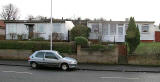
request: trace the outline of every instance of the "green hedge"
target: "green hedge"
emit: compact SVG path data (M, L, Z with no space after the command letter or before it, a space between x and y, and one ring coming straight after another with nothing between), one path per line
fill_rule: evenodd
M43 42L38 41L40 42L34 41L0 41L0 49L17 49L28 50L32 50L33 52L37 50L49 50L50 48L50 43L46 41L45 42L41 41ZM53 42L53 50L56 50L62 53L75 53L76 51L75 44L74 43L62 42Z
M84 48L88 47L88 41L85 37L79 36L77 37L75 37L75 41L77 45L81 45L82 48Z

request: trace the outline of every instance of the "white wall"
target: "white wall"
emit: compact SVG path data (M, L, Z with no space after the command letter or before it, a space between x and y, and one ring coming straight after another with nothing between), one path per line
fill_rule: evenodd
M19 35L23 34L26 34L28 38L28 30L25 24L27 23L6 23L6 39L11 39L10 35L8 34L12 33L21 34ZM52 32L62 33L64 37L63 40L68 40L68 30L69 30L74 27L73 23L68 21L69 22L61 23L53 23L53 27ZM42 37L46 39L47 41L49 38L49 36L51 32L51 27L50 23L28 23L30 24L34 24L34 32L40 33L40 37ZM17 39L17 38L18 37L14 38ZM26 39L28 39L27 37Z
M140 40L153 40L154 42L155 38L155 29L153 24L149 24L149 32L144 33L143 31L142 33L142 24L147 24L145 23L139 23L138 26L139 26L140 36Z
M105 42L115 42L113 41L118 42L125 42L125 36L126 32L125 28L125 24L123 24L123 35L118 35L118 26L117 25L119 24L116 24L116 34L114 35L110 35L110 30L109 32L109 33L107 36L105 33L101 33L103 34L102 37L102 41ZM149 32L145 33L144 33L141 31L142 27L141 28L142 24L148 24L146 23L137 23L139 28L140 34L140 40L155 40L155 28L152 22L151 24L150 22L149 27ZM90 33L89 39L98 39L98 34L94 33ZM88 23L87 26L92 29L92 24L95 24L93 23ZM109 26L108 29L109 31L110 29L110 24L107 25ZM105 32L104 30L103 32Z

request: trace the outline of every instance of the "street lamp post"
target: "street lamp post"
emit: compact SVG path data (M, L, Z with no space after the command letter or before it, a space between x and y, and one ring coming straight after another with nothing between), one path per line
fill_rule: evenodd
M53 32L52 27L53 29L52 20L52 0L51 1L51 27L50 40L50 50L52 50L52 30Z

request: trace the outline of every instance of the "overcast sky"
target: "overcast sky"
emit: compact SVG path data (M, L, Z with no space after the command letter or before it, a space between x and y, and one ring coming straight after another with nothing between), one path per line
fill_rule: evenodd
M84 18L92 18L90 19L96 18L100 18L102 17L108 20L110 19L115 20L121 20L121 21L125 20L125 18L132 16L134 16L136 20L141 21L153 21L157 22L154 24L156 24L160 23L160 0L53 0L53 17L56 18L63 18L61 17L68 18L75 18L79 17ZM15 6L19 8L21 19L25 19L28 15L32 15L35 16L40 15L50 17L50 0L0 0L0 12L2 11L2 7L10 3L14 4Z

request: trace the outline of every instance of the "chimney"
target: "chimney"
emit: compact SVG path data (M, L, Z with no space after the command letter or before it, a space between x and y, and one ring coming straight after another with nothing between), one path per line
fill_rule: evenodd
M15 21L15 18L13 18L13 21Z
M112 21L112 19L109 20Z
M63 21L63 16L62 19Z
M128 22L130 20L128 18L124 18L126 19L124 20Z

